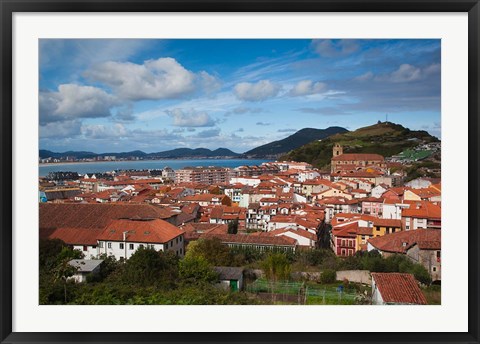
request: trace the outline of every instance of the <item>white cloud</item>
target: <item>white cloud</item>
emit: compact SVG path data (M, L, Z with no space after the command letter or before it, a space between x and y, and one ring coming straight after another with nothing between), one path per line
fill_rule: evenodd
M172 110L166 110L166 113L173 118L173 125L183 127L211 127L215 125L215 121L205 112L198 112L193 109L186 111L182 109L177 108Z
M44 125L40 125L39 129L41 138L70 138L81 134L81 122L78 120L67 120L69 121L57 122L51 122Z
M252 83L244 82L237 84L234 88L234 92L238 99L246 101L262 101L274 97L280 92L281 86L274 83L268 80L261 80L256 83Z
M350 55L358 50L359 46L356 40L348 39L343 40L312 40L312 46L315 52L321 56L326 57L337 57Z
M159 59L146 61L141 65L129 62L117 62L111 61L98 64L84 73L85 77L91 80L102 83L110 87L119 97L131 100L143 100L148 99L152 100L180 98L192 93L197 90L203 90L208 93L214 92L220 88L220 81L215 77L203 71L197 74L186 69L173 58L159 58Z
M61 121L79 118L92 118L107 117L111 115L110 108L119 104L118 99L101 89L90 86L82 86L74 84L63 84L58 87L58 92L40 92L39 97L40 119L40 123L44 124L55 121Z
M300 81L290 90L289 95L294 96L303 96L321 93L327 90L327 86L325 83L319 82L315 82L315 83L311 80L304 80Z
M367 81L371 80L395 83L404 83L416 81L423 80L440 72L441 68L440 64L432 64L423 68L414 66L409 64L401 64L397 69L390 73L375 76L371 71L365 73L354 78L354 80L359 81Z
M390 80L393 82L407 82L419 80L421 77L421 69L413 66L409 64L402 64L399 68L390 75Z
M354 80L359 81L364 81L371 80L373 78L374 74L370 71L368 72L367 72L354 78Z
M210 94L212 94L220 90L220 89L222 85L221 81L216 77L211 75L204 71L202 71L198 73L198 78L201 85L201 89L203 89L205 93Z
M117 139L129 136L129 133L123 125L119 123L110 126L100 125L83 125L81 129L82 133L86 138L95 139L100 139L117 138Z

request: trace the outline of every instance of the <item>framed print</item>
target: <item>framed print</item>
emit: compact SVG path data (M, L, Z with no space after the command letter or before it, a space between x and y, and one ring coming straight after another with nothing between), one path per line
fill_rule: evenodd
M2 1L1 76L2 132L0 201L2 210L1 253L0 334L2 343L33 342L359 342L478 342L479 246L478 226L479 40L479 1L454 2L330 1L131 2Z

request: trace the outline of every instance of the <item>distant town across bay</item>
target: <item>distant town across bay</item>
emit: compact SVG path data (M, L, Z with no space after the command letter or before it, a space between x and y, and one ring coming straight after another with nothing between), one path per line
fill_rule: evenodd
M138 170L159 169L163 169L167 166L175 170L186 167L211 166L233 168L245 165L260 165L265 162L272 161L265 159L171 159L167 160L151 160L129 161L109 161L58 163L40 164L39 169L39 177L46 177L50 172L57 172L64 171L75 172L82 174L100 173L117 170L128 170L133 169Z

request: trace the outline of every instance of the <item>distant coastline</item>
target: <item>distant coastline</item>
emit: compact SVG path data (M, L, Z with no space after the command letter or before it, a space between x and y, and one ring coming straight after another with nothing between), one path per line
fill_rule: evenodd
M185 158L166 158L152 159L130 160L109 160L87 161L66 161L46 163L39 163L39 167L52 166L64 165L85 164L110 163L121 163L119 162L127 163L142 162L163 161L180 160L178 161L185 160L193 160L191 161L200 160L253 160L251 161L258 160L273 161L272 159L264 158L257 158L235 157L221 157L217 158L205 157L191 157Z
M46 176L51 172L76 172L80 174L89 174L102 173L117 170L162 170L167 166L175 170L187 167L208 167L212 166L226 168L234 168L246 165L260 165L266 162L273 162L275 159L247 159L241 158L219 159L209 159L202 158L198 159L171 159L139 160L93 161L66 162L48 163L39 163L39 177Z

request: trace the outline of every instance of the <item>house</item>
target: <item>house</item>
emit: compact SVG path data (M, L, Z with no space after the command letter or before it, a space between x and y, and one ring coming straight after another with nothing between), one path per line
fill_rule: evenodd
M403 254L413 262L423 265L430 274L432 281L441 281L441 231L433 229L419 229L414 231L403 231L385 235L369 239L367 247L368 251L377 250L382 256L387 257L396 254Z
M383 198L369 197L359 200L361 203L362 214L365 214L375 216L382 217L383 213Z
M384 184L381 184L377 185L371 189L371 196L376 198L380 198L388 189L388 188L389 187Z
M307 230L299 228L296 226L288 226L288 227L277 229L267 232L257 232L250 234L253 236L271 236L269 237L282 236L289 237L294 239L298 242L298 246L309 248L315 248L317 240L317 235Z
M402 273L371 273L372 279L372 304L377 305L426 305L427 301L412 274Z
M374 237L381 236L401 231L402 227L402 223L401 220L389 219L383 219L379 218L373 220L373 231Z
M98 244L98 254L112 255L118 260L130 258L140 247L148 247L153 248L158 251L172 251L178 256L183 256L185 252L184 249L184 231L163 220L157 219L151 219L134 218L130 219L125 219L113 220L97 238Z
M214 269L218 274L219 283L221 287L227 290L234 291L239 291L243 289L243 273L244 269L241 267L225 267L222 266L218 267L214 267Z
M222 195L202 193L203 194L198 194L190 196L183 197L181 200L182 202L197 203L201 206L216 205L224 205L231 206L231 198L226 195Z
M176 224L178 213L173 213L171 210L147 204L124 204L116 202L114 203L72 204L63 204L43 203L39 204L39 235L40 239L60 239L73 248L81 251L86 259L96 258L100 253L106 253L100 249L98 239L109 225L114 221L122 219L124 220L133 219L145 219L154 220L159 219L170 225ZM132 228L122 229L125 231Z
M441 208L440 206L430 202L423 201L414 203L407 209L402 209L402 226L404 230L415 230L420 228L427 229L441 229Z
M101 259L92 259L88 260L82 259L73 259L67 263L76 270L72 277L67 278L73 280L77 283L87 282L87 276L91 274L99 274L103 260Z
M335 254L343 257L350 256L354 255L357 250L357 233L359 225L357 222L343 224L333 228L331 232L331 246Z
M325 207L325 220L328 224L332 220L334 216L340 213L359 213L359 201L355 199L351 200L341 197L331 197L318 201L318 204Z

